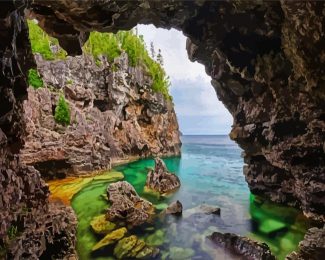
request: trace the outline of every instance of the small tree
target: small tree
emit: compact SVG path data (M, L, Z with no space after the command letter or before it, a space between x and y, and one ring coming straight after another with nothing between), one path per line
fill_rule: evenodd
M162 67L164 63L163 58L161 51L161 49L158 50L157 59L157 61Z
M57 106L56 106L54 118L56 122L61 124L64 125L69 125L70 123L70 109L68 104L65 99L63 95L61 94L59 98Z
M155 59L155 50L153 42L151 42L150 45L150 51L152 59Z

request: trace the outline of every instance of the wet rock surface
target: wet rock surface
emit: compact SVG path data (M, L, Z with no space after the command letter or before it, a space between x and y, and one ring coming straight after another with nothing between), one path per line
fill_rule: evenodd
M179 179L176 175L169 172L163 160L159 158L155 158L155 166L154 170L150 170L148 173L146 183L146 187L150 189L158 192L162 194L167 193L174 191L178 188L179 188L181 184Z
M243 257L243 259L247 259L258 260L262 259L265 260L275 260L276 258L272 254L269 247L264 243L260 243L252 240L248 238L229 233L224 233L214 232L211 236L207 237L214 243L218 246L224 248L234 255L239 255Z
M149 202L139 197L132 185L125 181L121 181L109 185L107 190L107 194L109 201L111 204L110 208L107 211L106 216L107 220L112 221L121 221L131 227L135 227L150 221L154 213L154 206Z
M153 92L151 88L152 80L147 74L143 67L130 67L127 56L124 52L120 57L116 58L114 63L109 63L104 56L97 64L93 57L85 55L74 57L68 57L64 60L49 61L45 60L39 55L35 56L38 68L46 88L35 90L31 88L28 91L28 100L24 104L27 135L24 148L21 152L21 158L24 163L32 165L39 170L44 178L50 179L61 178L67 176L76 176L86 172L105 169L109 169L115 160L131 157L142 157L164 155L179 155L181 145L178 130L178 125L172 102L165 99L161 93ZM55 108L62 90L69 105L71 113L71 123L67 126L63 126L55 122L54 117Z
M178 215L182 215L183 209L182 203L181 202L177 200L177 201L171 203L164 211L166 214Z
M299 248L297 252L293 252L286 257L286 260L302 260L306 259L315 260L320 260L324 258L325 252L325 228L318 228L314 227L314 228L309 229L305 235L304 240L302 240L299 244Z

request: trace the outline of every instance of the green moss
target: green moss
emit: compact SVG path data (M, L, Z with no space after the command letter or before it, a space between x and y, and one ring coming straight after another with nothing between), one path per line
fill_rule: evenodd
M34 20L28 20L29 34L29 36L33 53L39 53L44 59L49 60L60 59L64 59L67 55L67 53L61 48L59 46L58 40L47 35L37 24ZM51 47L52 46L57 46L58 51L54 53L52 52Z
M39 75L36 69L30 69L28 72L28 81L29 85L33 87L35 89L37 89L43 87L44 84L42 79Z
M69 125L70 123L70 109L68 104L65 99L63 95L61 94L56 108L54 118L56 122L61 124L64 125Z

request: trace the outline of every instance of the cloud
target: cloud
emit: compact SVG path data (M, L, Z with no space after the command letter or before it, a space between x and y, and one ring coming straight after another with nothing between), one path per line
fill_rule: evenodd
M171 80L171 87L170 91L173 97L176 112L179 122L181 130L184 134L225 134L229 133L232 122L232 117L221 102L217 98L215 91L210 83L210 78L205 72L204 66L198 63L194 63L189 61L186 50L186 38L181 32L174 29L168 30L162 29L158 29L152 25L138 25L138 33L143 36L147 46L153 41L156 50L161 49L164 60L164 67Z

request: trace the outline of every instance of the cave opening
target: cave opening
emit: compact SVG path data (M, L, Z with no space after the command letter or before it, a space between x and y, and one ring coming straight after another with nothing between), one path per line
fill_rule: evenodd
M190 207L186 198L197 201L194 190L211 177L211 182L203 184L207 196L204 201L212 199L223 207L222 213L225 218L217 218L218 225L225 232L237 232L246 236L247 223L237 223L235 231L223 227L234 219L245 219L240 208L247 203L245 207L256 219L249 224L256 240L265 235L273 252L284 257L290 251L282 251L281 246L297 249L298 240L303 239L303 231L293 243L291 230L306 230L308 222L297 216L293 208L269 211L264 198L301 208L306 216L318 222L324 221L323 211L324 193L319 191L324 187L323 106L323 67L324 59L320 52L324 43L322 26L324 6L322 2L309 1L305 3L280 1L251 2L196 1L162 2L106 1L95 3L86 1L72 4L68 1L25 1L28 7L48 33L55 37L63 48L71 55L81 54L81 47L87 39L90 31L116 32L129 29L139 23L152 24L165 28L177 28L187 36L186 48L190 60L202 63L219 98L234 118L230 136L244 150L242 154L245 160L244 175L250 189L254 194L248 200L239 187L233 189L229 183L238 184L243 176L231 179L229 174L220 166L229 162L216 161L212 164L214 172L225 173L225 183L219 183L209 170L195 167L214 157L215 151L208 145L187 147L188 151L201 156L199 164L193 157L188 157L189 166L178 159L167 161L167 166L182 174L182 167L189 167L192 178L177 195L185 201L186 210ZM4 39L1 45L1 93L6 93L2 97L0 118L2 191L0 201L6 210L6 214L1 214L0 241L0 255L30 257L52 255L46 248L57 251L61 243L67 244L62 253L66 255L74 253L75 218L69 207L48 204L48 191L36 170L22 163L23 158L31 161L33 154L29 151L18 157L18 153L25 139L25 116L31 117L36 116L32 109L24 109L22 102L26 94L25 80L29 69L35 69L24 20L25 2L18 7L16 2L3 3L1 33ZM91 106L92 97L88 89L79 89L73 78L65 81L67 97L61 93L54 95L48 93L63 85L59 80L41 98L29 99L36 106L40 107L48 119L41 122L45 128L54 128L57 133L62 134L68 125L74 125L78 131L66 134L66 142L62 142L58 134L48 135L29 147L39 149L38 157L50 152L52 157L59 161L66 151L57 151L54 147L63 143L74 157L69 163L74 163L76 171L87 172L95 166L101 169L111 166L110 149L118 156L127 151L143 152L147 156L148 145L141 141L143 136L134 142L130 142L130 137L139 133L129 122L121 122L107 109L119 104L123 98L132 96L132 91L124 91L129 95L121 95L120 86L114 95L108 95L101 87L96 94L109 101L107 106L97 102L99 109L92 111L85 117L77 109ZM152 102L144 95L145 91L141 89L141 97L147 100L151 109L136 109L139 104L115 111L135 126L132 116L135 112L141 114L138 126L146 128L150 122L162 122L154 116L166 110L158 97ZM204 225L216 220L211 214L201 215L196 213L189 218L200 223L194 233L201 234L215 232L209 238L216 243L223 239L237 240L238 236L220 234ZM121 172L129 172L128 180L138 180L137 170L145 171L153 162L145 161L140 166L136 163L120 166L113 176L119 180ZM166 256L171 258L178 254L192 256L201 241L193 238L193 244L181 249L176 243ZM94 198L86 191L81 191L71 204L90 204ZM111 75L86 74L81 68L78 73L88 79L95 78L107 85ZM32 71L34 88L39 89L44 83L36 70ZM17 233L14 220L19 218L24 215L25 228ZM101 127L114 133L97 134L95 138L89 138L87 131L95 132ZM45 232L45 238L33 233L34 223L38 223ZM308 231L307 238L320 236L323 230L315 228ZM223 189L231 191L236 200L232 201L222 196ZM40 133L31 123L26 129L32 132L34 137L39 137ZM180 153L179 143L162 152ZM100 59L91 64L101 68L108 62L104 59ZM128 63L120 59L119 64L111 70L116 72ZM221 157L229 152L224 144L218 144L221 149ZM72 118L69 108L71 99L76 100ZM34 252L27 252L20 246L27 242ZM61 225L53 224L58 218L65 221L64 232ZM166 235L171 235L173 231L156 226ZM207 260L209 253L204 250L197 254ZM111 136L124 142L122 150ZM244 254L240 248L230 245L231 249L240 254ZM115 248L113 253L120 258L124 253ZM162 134L158 140L175 137ZM316 248L306 254L319 255ZM154 201L157 207L164 208L165 204ZM127 238L137 244L141 240L134 240L134 235ZM79 61L73 65L82 67L86 64ZM33 214L25 210L26 205L32 208ZM306 256L304 249L295 254ZM228 169L238 171L237 166L232 165ZM188 239L187 229L182 235ZM161 231L149 235L160 236ZM161 140L162 147L166 147L167 143ZM151 239L145 238L148 247ZM284 215L287 222L280 221ZM301 229L293 225L304 225ZM278 237L278 243L271 240ZM187 187L192 187L184 195ZM143 179L134 186L143 183ZM172 222L167 226L174 227Z

